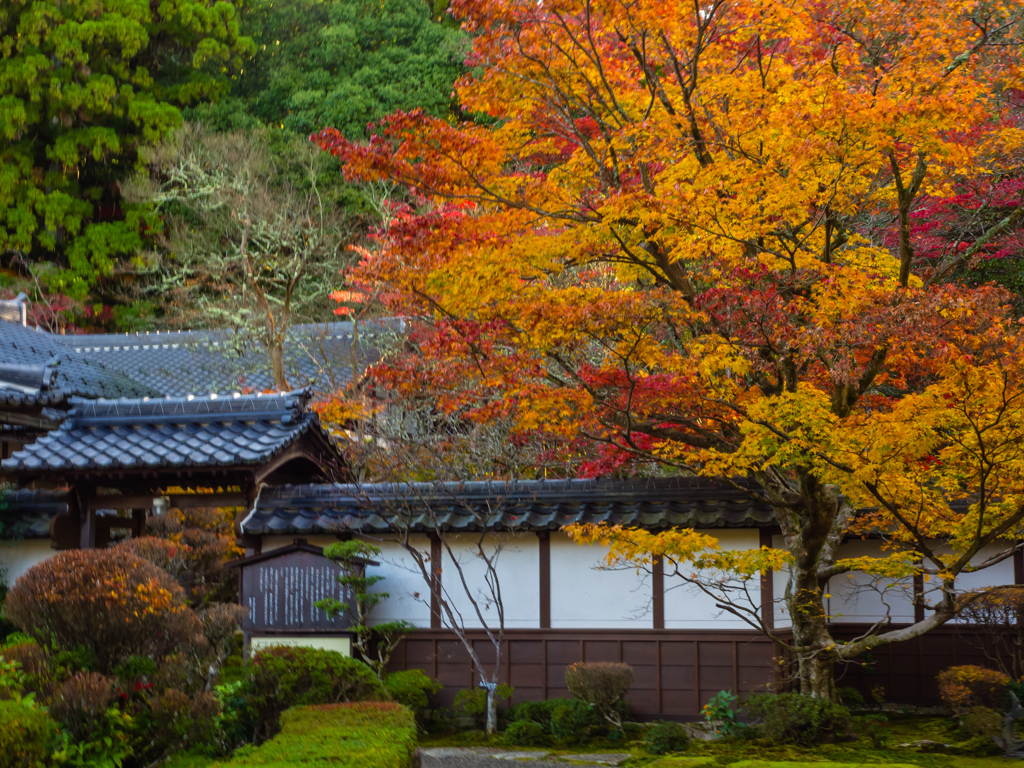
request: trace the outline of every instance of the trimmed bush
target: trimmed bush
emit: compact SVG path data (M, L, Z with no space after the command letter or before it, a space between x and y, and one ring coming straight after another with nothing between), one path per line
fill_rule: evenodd
M661 755L676 752L684 752L689 745L690 738L688 732L683 726L675 722L663 721L654 724L647 732L644 738L645 749L648 754Z
M80 673L66 681L59 687L50 705L50 712L72 739L77 742L89 742L106 725L106 713L114 701L115 695L110 681L100 673Z
M311 706L292 709L282 714L280 734L244 756L237 757L225 764L225 768L304 768L309 765L328 764L333 768L410 768L416 748L416 729L413 715L406 707L392 703L371 702L363 703Z
M622 724L622 713L625 707L625 697L633 681L633 668L628 664L598 662L594 663L580 662L567 667L566 678L567 687L573 696L589 705L610 723L621 730Z
M548 741L546 729L538 723L528 720L517 720L510 724L504 733L504 741L505 745L528 747L545 745Z
M443 687L439 682L429 677L422 670L414 669L388 674L383 681L384 686L392 700L405 706L413 712L420 728L425 729L429 725L434 709L432 699Z
M55 724L43 709L32 708L11 700L0 700L0 768L35 768L45 758L47 741L55 730Z
M565 699L550 699L543 701L529 701L519 704L514 711L514 721L528 721L540 724L547 732L550 728L553 712L557 706L572 701Z
M99 671L106 672L133 655L159 657L191 639L200 632L196 617L188 607L182 589L165 571L127 551L116 549L68 550L55 555L29 569L8 592L3 611L20 629L43 643L54 641L63 650L83 645L96 656Z
M1011 681L1008 676L1001 672L973 665L965 665L947 668L940 673L937 679L941 698L944 704L958 714L968 712L976 707L995 709L1003 706L1007 688Z
M597 720L595 711L583 701L577 700L558 700L552 711L550 727L551 735L557 740L564 743L577 743L588 739L590 726L595 725Z
M297 647L272 647L255 654L250 675L244 682L241 694L252 713L252 735L257 744L274 736L280 729L280 713L293 706L387 700L387 694L383 685L365 664L334 651Z
M793 693L776 694L757 694L749 697L742 708L752 716L763 718L763 730L765 737L776 743L807 745L826 742L849 733L851 717L849 711L840 705L830 700Z

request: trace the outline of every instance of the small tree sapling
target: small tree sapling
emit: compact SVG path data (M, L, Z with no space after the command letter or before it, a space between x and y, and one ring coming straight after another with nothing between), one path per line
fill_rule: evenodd
M324 556L339 564L346 573L336 577L337 581L353 594L352 604L332 598L316 601L315 606L333 617L349 614L352 621L353 647L380 679L385 673L392 654L402 639L414 629L414 624L401 620L391 621L371 626L367 625L369 614L380 602L390 597L389 593L378 591L371 592L370 588L386 578L378 575L370 576L365 575L365 567L371 558L380 554L378 547L360 540L352 540L329 545L324 550Z

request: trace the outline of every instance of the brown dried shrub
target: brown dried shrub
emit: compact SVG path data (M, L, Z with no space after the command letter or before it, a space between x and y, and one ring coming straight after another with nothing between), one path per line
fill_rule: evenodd
M623 711L625 707L625 697L633 681L634 672L632 666L622 663L588 662L580 662L567 667L566 678L567 687L572 695L588 704L609 722L621 729Z
M73 740L81 742L91 741L94 733L101 731L105 721L105 713L114 701L115 695L111 682L104 675L97 673L80 673L64 682L55 694L49 708L51 716L60 723Z
M69 650L83 645L95 654L100 671L108 671L131 656L146 656L158 658L180 644L188 642L200 631L198 620L188 606L180 586L164 571L124 549L113 548L98 550L70 550L62 552L36 565L23 575L9 592L4 604L4 612L21 630L41 641L55 640L59 647Z

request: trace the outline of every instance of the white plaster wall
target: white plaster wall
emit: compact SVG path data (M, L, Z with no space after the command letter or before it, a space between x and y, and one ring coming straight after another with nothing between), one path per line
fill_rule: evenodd
M956 585L959 590L975 590L995 586L1012 585L1015 581L1013 560L1011 556L996 564L974 572L961 574L956 581ZM982 549L972 560L972 564L980 564L993 557L1005 551L1007 547L1003 544L992 544ZM938 581L930 580L923 583L925 601L933 602L939 598L938 592ZM962 619L953 619L957 623L962 623Z
M749 629L750 625L739 618L716 607L719 601L680 579L666 573L664 582L665 590L664 605L666 629ZM726 550L743 549L757 549L759 545L759 532L755 529L702 531L717 538L721 547ZM760 608L760 578L756 577L746 583L750 599L733 597L740 605Z
M6 570L6 576L7 584L13 586L17 579L33 566L56 554L56 550L51 548L51 539L28 539L17 541L0 541L0 567Z
M519 533L499 533L486 535L483 544L484 552L490 556L496 552L496 567L506 628L538 628L540 624L539 587L539 541L535 532ZM446 538L462 570L488 626L498 627L497 609L491 602L490 590L485 583L486 565L478 555L478 535L449 534ZM459 612L466 627L481 627L482 623L463 585L450 553L443 550L442 585L452 606ZM442 615L442 623L447 626L447 618ZM552 567L555 556L552 550Z
M380 548L382 553L374 559L381 565L368 567L367 575L383 576L384 580L373 586L370 591L389 593L389 597L378 604L370 614L370 625L396 620L405 620L419 627L430 628L430 587L415 561L399 544L394 536L364 537L366 541ZM428 536L414 533L409 540L412 546L429 558L431 547Z
M791 627L791 621L784 603L787 586L791 577L791 572L789 568L777 570L773 574L773 597L774 627L779 629ZM776 549L785 549L784 540L781 535L773 535L772 540L772 547Z
M608 550L598 545L579 545L570 540L567 534L552 532L550 543L551 571L551 628L650 628L654 625L651 610L651 588L649 576L636 573L633 569L606 571L598 568Z
M874 622L887 617L894 623L911 623L914 618L912 579L899 580L877 579L862 573L836 575L830 579L827 587L826 610L834 623L859 623ZM881 557L887 554L883 549L883 542L876 540L852 540L840 545L838 558Z

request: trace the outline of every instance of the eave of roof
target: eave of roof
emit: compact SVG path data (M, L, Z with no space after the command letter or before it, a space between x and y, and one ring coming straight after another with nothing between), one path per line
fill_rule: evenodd
M284 486L265 489L241 527L245 534L312 534L351 531L378 533L398 530L429 531L438 527L453 531L506 530L553 530L575 522L604 523L659 529L678 527L709 528L755 528L775 526L772 508L754 502L747 493L725 484L699 478L661 478L645 480L551 480L503 482L470 482L441 484L325 485Z
M61 427L20 450L1 463L5 471L29 476L134 469L253 467L268 463L305 435L313 434L322 445L331 446L316 414L306 410L308 391L298 390L290 393L155 399L106 401L74 401L74 408Z

